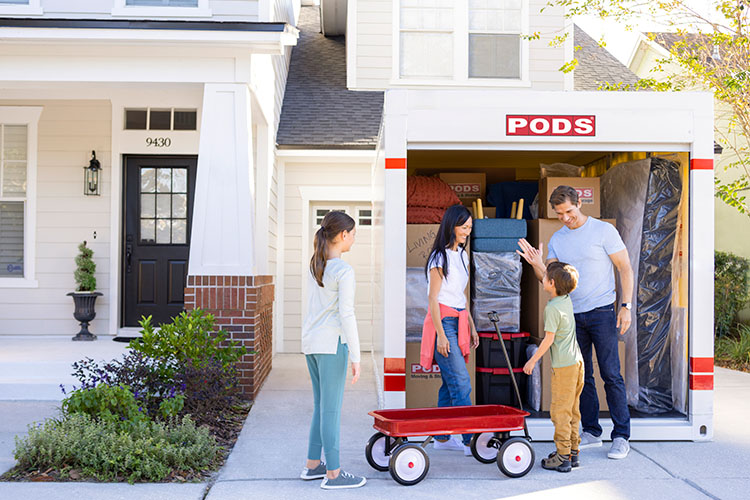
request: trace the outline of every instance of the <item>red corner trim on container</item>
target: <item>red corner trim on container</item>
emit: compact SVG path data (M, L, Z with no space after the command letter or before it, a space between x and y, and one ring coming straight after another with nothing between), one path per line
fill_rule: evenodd
M689 371L699 373L714 373L714 357L691 357L689 361Z
M389 374L405 374L405 358L384 358L384 373Z
M695 158L690 160L690 170L713 170L714 166L713 163L713 159L699 159Z
M385 169L406 169L406 158L385 158Z
M405 391L405 382L406 378L404 374L398 375L384 375L384 390L389 392L394 391Z
M690 374L689 379L689 388L692 390L713 390L714 386L714 376L711 374Z

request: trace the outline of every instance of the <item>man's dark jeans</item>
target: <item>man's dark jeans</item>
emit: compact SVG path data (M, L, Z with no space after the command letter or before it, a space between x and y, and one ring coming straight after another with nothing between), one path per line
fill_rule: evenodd
M577 340L583 356L585 369L584 386L580 399L580 408L583 431L598 437L604 432L599 424L599 402L595 385L592 360L592 345L596 352L600 374L603 381L609 410L614 426L610 439L618 437L630 438L630 417L627 401L624 380L620 373L620 364L618 352L618 332L616 326L616 315L614 305L608 305L587 312L575 314Z

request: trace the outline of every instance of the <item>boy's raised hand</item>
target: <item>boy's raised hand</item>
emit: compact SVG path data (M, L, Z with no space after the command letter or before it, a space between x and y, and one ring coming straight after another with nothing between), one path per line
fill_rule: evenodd
M543 268L545 267L542 256L543 254L543 243L540 242L540 245L538 249L531 245L525 238L521 238L518 243L521 250L516 250L516 253L533 266Z

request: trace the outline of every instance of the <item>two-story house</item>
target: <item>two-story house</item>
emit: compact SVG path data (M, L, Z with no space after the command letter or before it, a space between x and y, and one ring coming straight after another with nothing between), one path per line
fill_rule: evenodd
M104 335L135 335L140 317L150 315L157 324L186 308L201 307L217 312L218 322L241 338L252 338L252 329L271 328L270 306L277 263L277 220L278 174L274 157L275 141L291 49L296 43L299 2L280 0L1 0L0 5L0 321L0 335L68 335L76 331L70 296L77 244L85 240L93 251L100 298L91 331ZM253 347L270 367L270 330L267 343Z

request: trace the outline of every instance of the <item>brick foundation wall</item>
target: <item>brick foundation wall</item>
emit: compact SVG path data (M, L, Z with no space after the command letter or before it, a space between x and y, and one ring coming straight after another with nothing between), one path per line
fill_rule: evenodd
M188 276L188 283L185 289L185 309L188 311L199 308L215 316L217 326L228 333L229 338L243 344L248 351L239 364L241 394L245 399L254 400L271 369L272 359L272 327L274 288L272 276Z

